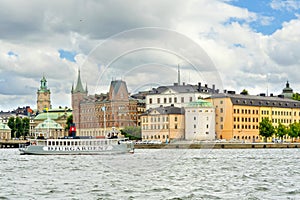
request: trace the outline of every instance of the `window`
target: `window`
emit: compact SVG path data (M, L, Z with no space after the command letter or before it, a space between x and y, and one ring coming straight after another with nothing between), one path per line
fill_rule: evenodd
M220 104L223 104L223 100L222 101L221 99Z
M194 128L196 129L196 124L194 124Z
M157 98L157 103L160 104L160 98Z
M184 97L181 97L181 103L184 103ZM300 116L300 111L299 114Z
M196 120L196 117L194 117L194 120Z
M192 96L191 98L190 96L190 102L194 101L193 100Z
M174 103L177 103L177 97L174 97Z
M174 121L177 122L177 117L175 117Z
M223 113L223 108L220 108L220 113Z
M178 125L176 123L175 125L175 129L178 129Z
M169 99L169 103L172 103L172 98L170 97Z
M152 104L152 98L149 99L149 104Z
M164 98L164 103L167 103L167 98Z

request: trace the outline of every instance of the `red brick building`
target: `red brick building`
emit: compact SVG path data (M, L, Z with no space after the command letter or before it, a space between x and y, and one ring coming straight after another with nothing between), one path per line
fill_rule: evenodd
M72 85L72 92L71 90L72 97L73 121L77 128L77 135L84 136L106 136L110 132L114 130L117 131L127 126L137 126L137 100L130 98L127 88L126 82L121 80L112 80L110 86L108 94L102 94L88 95L87 87L84 89L81 82L80 71L79 70L78 75L77 84L75 88Z

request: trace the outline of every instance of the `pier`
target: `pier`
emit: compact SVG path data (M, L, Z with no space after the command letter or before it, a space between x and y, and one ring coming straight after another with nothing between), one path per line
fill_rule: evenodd
M28 141L26 140L0 140L0 148L18 148L19 146L19 144L24 144Z
M180 143L160 144L135 144L135 148L138 149L254 149L273 148L300 148L300 143L229 143L223 142L225 143L215 143L213 142L209 143L206 142L202 143Z

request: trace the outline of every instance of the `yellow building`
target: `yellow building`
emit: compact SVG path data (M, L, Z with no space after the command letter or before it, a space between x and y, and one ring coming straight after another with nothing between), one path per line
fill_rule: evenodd
M7 140L11 139L11 130L7 125L0 122L0 139Z
M185 128L184 121L185 121L184 114L184 109L172 106L162 107L155 108L148 109L145 114L141 115L141 122L142 140L159 140L163 142L170 141L176 139L184 139L184 126Z
M261 95L260 96L236 94L232 91L228 91L227 93L214 94L209 98L207 100L212 102L216 109L216 131L218 139L234 140L241 140L247 142L257 142L263 140L259 135L259 122L261 122L263 118L269 118L275 128L281 123L287 126L292 123L300 121L300 102L290 99L283 98L283 96L278 97Z

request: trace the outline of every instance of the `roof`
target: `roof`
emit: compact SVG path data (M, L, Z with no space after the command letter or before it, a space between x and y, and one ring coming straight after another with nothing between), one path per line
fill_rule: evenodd
M300 108L300 101L298 101L281 97L273 96L266 96L248 95L234 94L222 93L218 93L220 94L215 94L208 98L214 99L217 98L230 98L233 105L254 106L274 107L287 108Z
M152 108L148 109L144 114L141 115L148 115L154 111L154 110L158 112L158 113L163 115L176 114L184 114L184 108L182 108L171 106L163 107L161 106L156 108Z
M62 129L62 126L54 121L48 118L48 119L45 120L41 123L36 126L35 129Z
M186 84L180 85L176 84L168 86L161 86L157 88L153 88L148 94L150 95L161 94L166 91L168 90L172 90L176 92L177 93L206 93L210 94L214 93L218 93L218 90L215 90L213 85L213 88L206 87L208 86L206 84L203 88L200 83L197 85Z
M71 113L73 112L50 112L46 113L48 112L44 112L39 114L33 119L38 120L44 120L49 118L55 120L59 119L64 116L68 117L73 114Z
M199 99L199 100L191 102L190 102L184 107L213 107L212 103L209 102L201 99Z
M78 70L78 73L77 84L75 88L72 92L76 92L85 93L86 92L83 88L80 75L80 70Z

